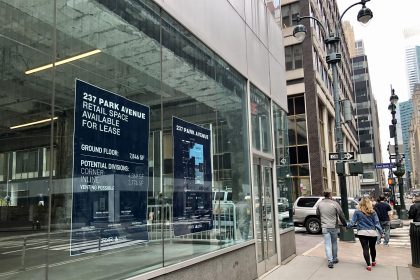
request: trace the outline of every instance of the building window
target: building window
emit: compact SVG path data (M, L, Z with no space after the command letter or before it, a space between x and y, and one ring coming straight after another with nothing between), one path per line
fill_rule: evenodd
M307 141L307 131L305 103L305 99L303 95L290 97L288 99L289 112L288 115L288 131L290 166L293 185L293 191L292 195L294 199L301 195L310 195L310 188L308 182L310 173L309 164L309 155Z
M300 11L299 3L298 2L282 6L281 9L282 17L282 21L283 27L288 27L292 26L297 25L297 16L299 15Z
M256 150L268 153L272 152L271 141L271 131L270 126L271 122L270 111L270 101L261 91L251 84L251 112L252 132L253 146Z
M302 45L300 44L296 44L298 45L293 45L285 47L285 56L286 70L292 70L302 68L303 65L302 60L303 62Z
M38 169L39 158L38 148L33 150L29 150L13 152L12 157L13 155L12 179L21 179L38 178Z

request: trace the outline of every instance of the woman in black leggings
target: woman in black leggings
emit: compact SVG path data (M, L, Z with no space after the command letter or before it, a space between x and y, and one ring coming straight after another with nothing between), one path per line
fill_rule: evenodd
M376 247L377 232L379 231L382 236L383 234L383 230L380 225L378 217L376 213L373 208L371 201L367 197L363 197L359 204L359 209L355 211L355 212L350 223L346 226L349 228L357 224L358 236L363 249L363 255L366 262L366 269L371 271L372 267L376 265Z
M367 265L367 267L376 265L376 246L377 236L368 236L358 235L363 251L363 255ZM372 262L370 264L370 260L371 258ZM370 249L370 253L369 255L369 251ZM369 268L366 269L370 270Z

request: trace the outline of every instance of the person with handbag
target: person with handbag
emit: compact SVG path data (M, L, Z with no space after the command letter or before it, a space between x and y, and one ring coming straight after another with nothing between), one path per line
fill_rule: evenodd
M383 236L384 232L380 224L377 214L374 210L371 202L369 198L363 197L359 204L359 209L355 211L351 221L347 224L347 228L352 228L355 224L357 227L357 234L361 244L363 251L363 255L366 262L366 269L371 272L372 266L376 266L376 244L378 232Z

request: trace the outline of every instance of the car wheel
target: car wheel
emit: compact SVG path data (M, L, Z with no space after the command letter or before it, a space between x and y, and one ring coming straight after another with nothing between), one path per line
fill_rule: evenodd
M308 218L305 225L307 231L311 234L317 234L321 232L321 224L319 219L317 218L311 217L313 218Z

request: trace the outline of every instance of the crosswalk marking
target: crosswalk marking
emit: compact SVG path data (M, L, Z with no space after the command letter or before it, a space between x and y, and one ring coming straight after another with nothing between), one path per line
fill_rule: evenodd
M409 226L403 226L405 227L395 229L391 229L390 235L390 240L389 244L390 246L399 247L403 247L410 248L411 246L410 238L409 233Z
M411 243L409 233L409 226L405 226L401 228L391 229L390 234L389 246L396 247L412 248L411 247ZM382 240L382 244L378 246L382 246L383 242L383 238ZM358 240L358 238L355 239Z

